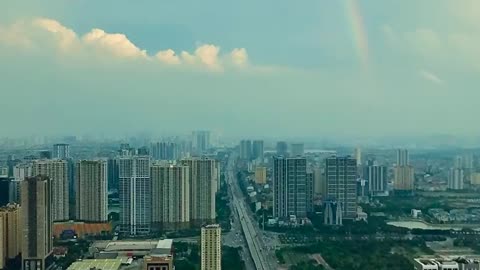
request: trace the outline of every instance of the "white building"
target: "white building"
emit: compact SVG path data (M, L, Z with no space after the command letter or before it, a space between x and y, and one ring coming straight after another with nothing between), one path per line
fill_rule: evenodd
M69 159L70 157L70 146L67 144L55 144L53 147L53 153L52 157L58 159Z
M451 168L449 172L448 183L448 188L454 190L460 190L464 189L464 170L460 168Z
M120 212L120 228L121 232L132 235L146 234L150 234L151 218L151 190L150 167L150 157L146 156L123 156L118 159L119 169L119 190Z
M209 225L202 227L201 232L201 270L221 270L221 227L217 224L213 225Z

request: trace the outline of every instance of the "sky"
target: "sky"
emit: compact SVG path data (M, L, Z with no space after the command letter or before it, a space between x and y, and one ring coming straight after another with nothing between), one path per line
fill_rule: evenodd
M478 85L480 66L480 1L474 0L337 0L262 0L219 0L187 1L139 0L134 2L125 0L80 1L68 0L1 0L0 8L0 136L93 134L114 135L138 132L164 133L187 132L197 129L212 129L228 135L276 136L386 136L447 134L472 136L480 131L476 119L480 112Z

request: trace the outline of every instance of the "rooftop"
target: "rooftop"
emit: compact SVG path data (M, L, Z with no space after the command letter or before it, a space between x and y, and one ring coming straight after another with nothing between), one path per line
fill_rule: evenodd
M104 270L116 270L120 269L122 261L121 259L86 259L88 260L78 261L73 263L67 270L86 270L94 268Z

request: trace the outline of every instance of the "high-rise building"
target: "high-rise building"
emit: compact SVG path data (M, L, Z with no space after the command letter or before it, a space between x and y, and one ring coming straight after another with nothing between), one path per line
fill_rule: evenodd
M386 192L387 182L387 167L378 165L369 164L364 167L364 169L363 178L368 181L369 185L369 193L374 196L377 195L382 194Z
M201 232L201 270L221 270L221 227L217 224L213 224L202 227Z
M158 142L156 143L152 143L151 146L151 152L153 159L158 160L175 160L179 158L179 149L177 144L173 142Z
M32 164L28 163L22 163L15 165L13 169L13 176L15 180L22 181L27 177L29 177L33 176L33 169Z
M6 177L4 178L0 178L0 207L3 206L7 205L10 201L9 191L11 183L11 179Z
M394 189L397 193L400 192L412 192L414 188L414 168L411 166L408 165L404 166L396 166L394 169Z
M448 183L448 188L454 190L460 190L464 189L464 170L460 168L451 168L449 172Z
M255 182L258 184L266 184L267 182L267 168L263 166L257 166L255 169Z
M9 196L8 194L9 199L9 203L18 204L20 204L21 200L21 182L24 180L19 180L13 179L15 180L10 181L9 190Z
M317 194L326 195L326 182L324 174L322 173L322 169L319 167L315 167L313 168L314 180L314 193Z
M55 144L53 147L53 158L58 159L69 159L70 157L70 148L69 144Z
M410 166L409 159L409 155L408 150L404 149L397 149L397 160L396 165L394 168L394 189L397 193L412 192L414 188L414 167Z
M205 153L210 147L210 132L208 131L194 131L192 134L192 149L195 154L199 155Z
M37 160L33 162L32 175L40 175L47 176L51 182L52 192L53 199L55 203L52 206L52 215L53 221L62 221L70 219L69 214L69 203L70 195L69 188L70 182L69 163L65 160L56 159L52 160Z
M52 152L48 150L43 150L39 151L39 158L42 159L51 159L52 157Z
M407 149L397 149L397 161L396 165L399 166L407 166L410 164L409 161L409 153Z
M250 160L252 157L252 144L251 140L242 140L240 143L240 158L246 160Z
M342 217L346 219L352 219L356 217L357 209L357 198L356 185L357 183L356 178L357 172L356 159L348 156L346 157L330 157L326 159L325 174L327 185L327 191L326 198L337 203L337 207L341 207L342 211Z
M107 167L108 175L107 179L108 183L108 190L118 190L119 180L119 174L118 159L114 158L110 158L107 163Z
M108 219L108 210L107 203L108 205L107 172L107 162L103 160L81 160L76 163L75 169L76 193L76 219L79 220L93 222L106 222Z
M21 243L22 239L21 235L22 231L21 230L22 228L20 220L20 206L17 204L11 204L0 208L0 269L4 268L6 264L6 260L13 259L20 254L21 250Z
M362 164L362 156L361 149L359 148L355 148L354 151L354 156L357 162L357 167L361 166Z
M279 156L287 156L288 154L288 144L284 141L278 141L276 145L276 154Z
M190 180L189 167L180 165L164 164L159 163L151 165L152 198L152 229L163 230L175 230L188 228L190 224Z
M304 154L304 144L302 143L294 143L292 144L291 145L291 156L294 157L299 156L303 156Z
M189 167L190 183L189 182L190 190L190 219L195 226L199 226L208 223L214 222L216 218L215 205L215 196L218 188L220 171L218 161L205 157L199 158L191 158L182 160L182 164Z
M124 156L118 158L119 168L119 192L120 214L120 231L126 234L135 235L150 234L151 219L151 189L150 166L150 157L146 156Z
M54 205L52 193L52 182L45 176L27 177L21 184L21 215L22 237L21 247L22 259L22 270L43 270L48 268L51 261L47 258L51 255L53 247L53 237L52 228L53 224L52 217L52 205Z
M312 213L314 209L313 209L314 189L314 175L313 171L309 171L311 172L307 172L306 177L306 212L308 213Z
M263 162L264 158L264 141L262 140L255 140L253 141L252 152L252 156L254 160L259 160Z
M273 168L273 215L277 218L288 218L292 215L294 215L298 218L306 217L307 211L307 176L306 159L299 157L292 158L280 157L274 157Z

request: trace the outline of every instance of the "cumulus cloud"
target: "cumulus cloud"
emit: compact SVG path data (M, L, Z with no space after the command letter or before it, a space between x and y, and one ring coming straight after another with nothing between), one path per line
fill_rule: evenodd
M97 48L105 50L110 52L114 55L120 57L146 57L147 55L146 51L140 49L135 45L123 34L113 34L107 33L101 29L92 29L91 31L83 36L82 40L85 44L93 46Z
M433 72L426 70L420 70L419 73L421 77L435 84L439 85L443 85L444 83L444 81L435 74Z
M198 67L204 67L210 70L221 71L230 63L236 66L245 66L248 61L248 55L246 49L242 48L236 48L230 54L221 55L219 46L212 44L204 44L197 47L193 53L182 51L179 55L172 49L161 50L150 56L146 50L141 49L124 34L120 33L109 33L102 29L95 28L82 36L55 20L47 18L38 18L30 21L18 22L11 25L4 26L0 25L0 45L12 45L16 47L20 44L24 49L30 47L54 46L64 53L77 53L80 51L86 53L96 53L106 54L116 58L135 59L155 60L164 65L178 65Z

